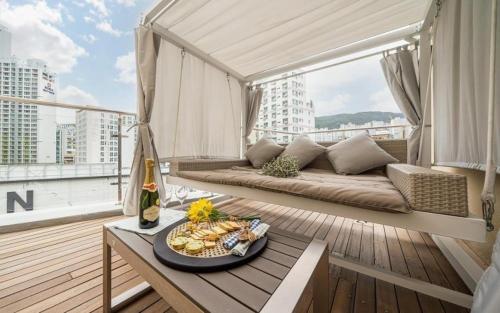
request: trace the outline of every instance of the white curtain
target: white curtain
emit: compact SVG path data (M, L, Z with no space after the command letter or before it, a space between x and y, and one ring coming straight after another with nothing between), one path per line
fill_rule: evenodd
M418 62L416 56L416 50L412 51L403 50L387 56L380 60L381 64L387 83L396 102L408 121L414 127L408 137L408 150L407 163L416 165L419 158L420 138L422 130L423 110L420 98L420 91L418 79Z
M239 157L240 153L242 134L242 86L239 81L198 58L162 39L159 51L156 76L156 93L155 102L151 119L151 127L155 134L155 142L160 160L171 157Z
M262 100L263 90L262 88L258 86L252 89L250 88L246 89L247 93L245 98L246 100L246 114L245 141L246 145L250 143L249 137L251 134L256 123L260 109L261 104Z
M165 190L163 187L157 151L153 138L153 133L150 127L150 120L155 98L155 82L157 59L157 38L150 27L140 26L136 30L135 36L136 42L137 93L137 99L138 139L135 148L129 183L123 205L123 211L125 215L138 215L139 198L145 174L145 159L151 158L155 160L155 176L161 200L165 199Z
M486 147L488 112L488 77L490 64L489 58L491 14L492 0L474 1L464 0L458 1L444 1L440 14L435 41L434 52L434 84L433 89L435 144L435 164L440 165L484 169L487 152ZM500 23L497 24L496 57L497 61L495 91L495 109L494 151L497 167L497 173L500 173L499 161L500 151L500 67L498 63L500 59L500 42L498 38Z

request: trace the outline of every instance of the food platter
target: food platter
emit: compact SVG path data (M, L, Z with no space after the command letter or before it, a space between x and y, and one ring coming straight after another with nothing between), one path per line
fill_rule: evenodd
M184 248L174 247L174 239L181 237L182 233L188 230L190 225L186 218L167 227L156 235L153 246L155 256L163 264L176 269L191 272L209 272L225 270L242 265L250 261L256 257L263 251L267 244L267 236L260 238L251 245L244 256L232 256L230 250L224 248L223 242L230 237L233 233L229 232L226 234L220 234L219 239L213 242L215 245L210 248L204 248L197 252L191 252ZM207 228L211 229L218 226L216 222L210 222ZM190 243L194 240L189 239Z

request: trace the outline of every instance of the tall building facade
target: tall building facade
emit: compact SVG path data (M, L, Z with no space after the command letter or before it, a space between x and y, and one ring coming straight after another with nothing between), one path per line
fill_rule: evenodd
M56 152L54 148L56 141L56 108L26 104L16 104L0 100L0 164L45 163L56 163ZM56 75L50 71L44 62L36 59L21 60L12 55L11 48L11 35L6 28L0 25L0 95L30 99L47 100L56 100Z
M304 75L298 75L282 79L279 81L267 83L262 86L264 90L261 107L256 125L256 128L269 129L286 132L299 133L314 131L315 127L314 106L312 101L306 101L306 83ZM293 141L293 135L282 133L270 133L266 136L272 136L277 142L286 143ZM255 132L257 140L264 135L262 132Z
M76 163L118 163L118 115L113 113L98 112L92 111L78 111L76 115ZM124 167L131 166L133 155L137 133L136 126L127 131L130 127L135 124L135 116L122 116L122 163Z
M56 132L56 163L61 164L74 164L76 155L76 125L71 123L67 124L58 124Z

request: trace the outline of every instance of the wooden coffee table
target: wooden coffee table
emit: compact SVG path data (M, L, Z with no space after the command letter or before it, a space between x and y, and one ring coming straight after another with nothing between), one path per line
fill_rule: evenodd
M328 251L326 242L271 228L268 233L269 239L268 246L260 256L247 264L227 271L195 274L175 270L160 263L153 254L153 246L154 236L141 235L105 226L103 230L103 312L110 312L128 303L133 299L144 292L149 285L178 312L236 312L240 313L261 312L307 312L312 301L314 313L328 312ZM111 300L111 249L113 249L148 282Z

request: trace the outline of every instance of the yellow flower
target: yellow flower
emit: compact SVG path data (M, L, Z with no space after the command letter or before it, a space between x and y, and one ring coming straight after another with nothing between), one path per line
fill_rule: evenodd
M204 198L199 199L199 200L192 203L191 204L186 214L188 219L193 223L197 223L203 221L207 221L213 209L213 205L211 201Z

